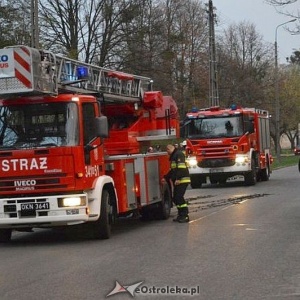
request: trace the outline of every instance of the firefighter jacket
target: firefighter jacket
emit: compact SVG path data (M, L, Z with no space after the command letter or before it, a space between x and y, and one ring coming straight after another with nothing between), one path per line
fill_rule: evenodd
M181 181L179 182L181 183L185 183L189 184L190 183L190 179L189 172L187 166L185 162L185 156L181 150L175 148L175 149L171 154L169 159L170 163L170 169L169 171L165 176L166 181L171 179L173 183L177 180Z

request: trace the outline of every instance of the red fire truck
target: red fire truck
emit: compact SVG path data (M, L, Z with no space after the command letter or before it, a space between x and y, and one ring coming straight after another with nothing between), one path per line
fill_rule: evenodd
M270 152L270 130L269 123L270 117L269 113L265 110L250 108L242 108L232 104L232 107L225 109L218 107L213 107L205 109L194 109L186 114L186 118L182 128L184 137L186 137L187 147L186 145L187 161L191 177L191 184L192 188L200 188L203 183L226 183L227 179L243 179L246 185L255 185L257 180L268 181L271 171L272 156Z
M152 140L173 139L179 136L179 127L177 106L173 98L152 90L152 82L150 78L123 73L74 60L45 51L23 46L14 46L0 50L0 223L0 242L8 242L11 238L12 230L30 230L37 227L49 227L85 224L95 238L109 238L111 234L111 226L117 217L130 215L137 212L144 216L151 214L156 218L165 219L169 218L171 203L170 192L167 185L162 185L160 180L169 168L167 152L146 153L143 149Z

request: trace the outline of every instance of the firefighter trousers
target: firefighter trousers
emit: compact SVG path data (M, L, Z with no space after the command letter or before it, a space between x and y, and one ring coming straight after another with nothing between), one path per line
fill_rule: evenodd
M174 185L173 196L173 201L175 204L178 210L178 215L181 216L188 216L188 207L187 203L184 198L184 195L188 186L188 184L186 183L182 183L178 185Z

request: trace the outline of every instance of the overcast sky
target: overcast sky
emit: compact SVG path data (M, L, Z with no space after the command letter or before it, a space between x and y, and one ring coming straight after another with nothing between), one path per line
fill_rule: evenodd
M279 14L273 6L266 4L264 0L212 0L214 8L216 8L215 13L217 14L218 22L215 28L215 32L220 32L228 27L231 23L238 23L242 21L248 21L256 26L257 32L263 36L263 40L274 45L276 27L281 24L292 19L292 18ZM286 57L288 57L292 54L294 50L300 50L300 35L292 35L284 29L286 26L280 26L277 31L278 58L280 63L286 63ZM296 5L285 8L291 10L296 8ZM292 29L294 24L300 21L295 21L297 22L288 24ZM300 8L298 2L298 8Z

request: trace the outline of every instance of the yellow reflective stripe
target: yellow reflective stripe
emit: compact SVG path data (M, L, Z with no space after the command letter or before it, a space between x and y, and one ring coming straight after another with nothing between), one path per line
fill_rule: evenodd
M176 162L172 162L171 164L171 168L184 168L182 169L187 168L185 163L179 163L177 164Z
M177 169L175 168L180 169L185 169L188 167L184 166L178 166L180 167L173 166L175 167L171 166L171 169Z
M190 183L191 181L190 182L190 177L184 177L179 179L180 181L180 183Z
M191 183L191 181L189 180L182 180L184 181L180 180L180 183Z
M182 208L187 207L189 206L185 203L186 204L178 205L177 204L177 208Z

